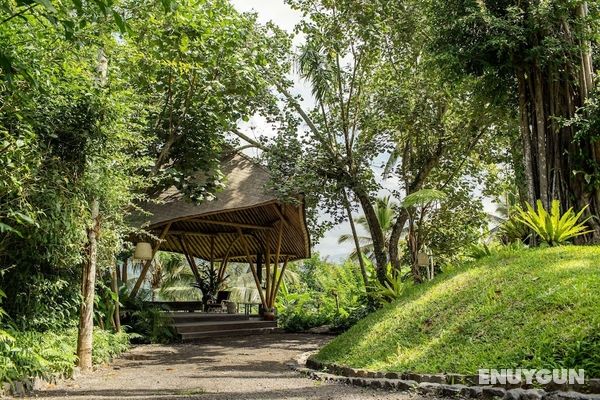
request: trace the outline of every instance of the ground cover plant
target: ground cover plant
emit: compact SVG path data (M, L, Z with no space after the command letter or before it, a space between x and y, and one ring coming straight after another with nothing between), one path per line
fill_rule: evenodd
M7 382L20 381L25 379L38 378L49 379L55 377L68 377L72 375L76 366L77 328L71 328L60 332L48 331L44 332L7 330L8 336L0 338L0 382ZM129 337L125 332L113 333L98 328L94 332L94 347L92 353L93 364L101 364L109 361L129 348Z
M321 361L377 370L393 371L476 373L479 368L584 368L588 377L600 377L600 270L598 266L600 247L565 246L545 249L505 249L476 261L457 266L430 282L410 287L399 300L372 314L324 347L315 357Z

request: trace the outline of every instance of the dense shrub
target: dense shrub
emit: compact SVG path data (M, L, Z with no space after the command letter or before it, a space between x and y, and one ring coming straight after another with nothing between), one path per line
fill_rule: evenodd
M164 309L147 303L141 300L144 296L142 295L134 299L128 299L124 293L123 300L125 307L122 313L122 323L127 326L129 331L132 332L131 337L133 343L166 343L175 341L178 338L171 324L171 320L165 315Z
M21 330L32 330L41 331L52 330L56 331L67 328L76 326L79 311L80 297L79 285L73 284L73 277L65 279L61 276L48 277L39 273L30 276L25 280L24 276L14 273L13 278L20 276L23 280L18 283L17 288L12 287L8 293L12 301L6 303L7 307L6 311L12 318L12 322ZM75 274L76 279L80 278Z
M320 260L318 254L302 264L295 266L295 272L300 276L296 284L283 285L277 303L278 319L280 326L289 331L302 331L315 327L325 325L331 325L333 329L347 329L354 322L367 313L364 284L358 266L350 261L343 264L334 264Z
M76 363L77 328L73 328L58 332L48 331L43 333L32 331L21 332L12 330L7 331L10 337L0 338L0 382L7 382L36 377L46 379L56 376L71 376ZM128 349L129 343L129 336L123 332L115 334L101 329L95 329L94 334L93 361L96 364L104 363Z

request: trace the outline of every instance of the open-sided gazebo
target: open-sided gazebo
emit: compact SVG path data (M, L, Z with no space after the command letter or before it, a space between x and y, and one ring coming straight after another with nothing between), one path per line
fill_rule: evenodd
M215 199L198 204L193 203L174 187L169 188L158 196L158 202L146 202L140 206L151 214L141 218L138 225L153 233L159 239L152 242L153 255L159 250L184 254L195 276L199 279L195 258L201 258L211 263L220 262L218 275L224 277L228 262L249 262L264 310L272 310L279 287L288 262L310 257L309 233L306 226L303 196L298 195L294 204L287 204L281 201L266 187L270 177L268 170L242 154L235 153L222 158L221 170L225 177L225 188L217 193ZM144 265L141 274L132 291L132 296L136 295L151 264L149 259ZM265 273L261 274L263 266Z

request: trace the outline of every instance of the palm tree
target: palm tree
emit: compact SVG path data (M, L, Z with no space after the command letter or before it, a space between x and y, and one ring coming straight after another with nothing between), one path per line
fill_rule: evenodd
M377 198L374 208L384 235L384 243L386 251L389 249L389 241L394 222L395 212L390 196L386 196L381 198ZM373 247L373 243L370 236L359 236L358 239L360 246L360 252L372 260L374 259ZM363 227L365 231L369 232L369 227L365 216L362 215L354 219L355 223ZM339 237L338 242L340 244L349 242L354 240L352 234L344 234ZM350 255L351 259L356 260L358 256L355 248Z
M183 256L173 253L159 252L153 263L153 267L148 279L150 284L152 301L156 300L156 297L167 300L177 300L198 299L200 295L199 291L193 287L195 280L194 276L189 266L184 260Z

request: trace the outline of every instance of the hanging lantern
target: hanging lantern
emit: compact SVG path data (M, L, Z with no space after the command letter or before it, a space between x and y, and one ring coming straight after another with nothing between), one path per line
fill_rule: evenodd
M134 259L145 260L151 260L153 257L153 251L152 246L150 243L146 242L138 242L135 247L134 258Z

